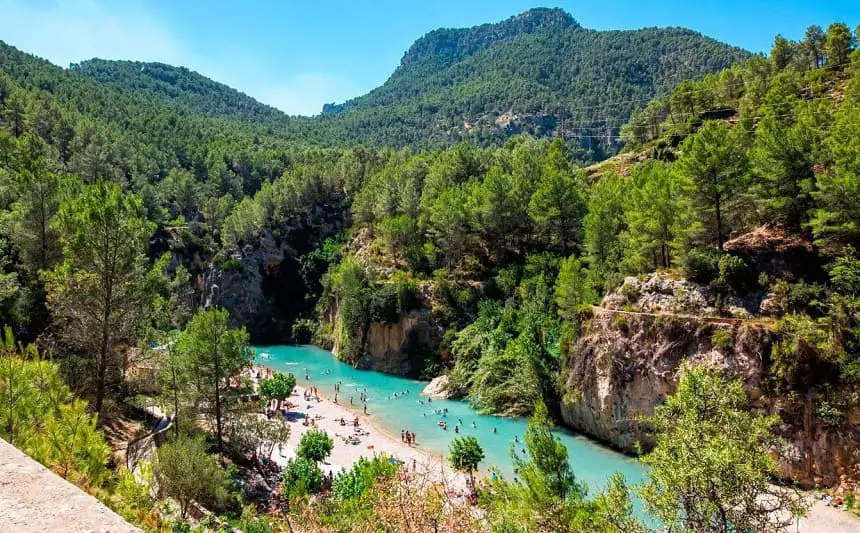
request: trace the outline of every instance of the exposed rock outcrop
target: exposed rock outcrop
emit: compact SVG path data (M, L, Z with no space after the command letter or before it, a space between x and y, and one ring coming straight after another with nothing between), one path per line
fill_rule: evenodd
M284 250L276 246L268 230L259 247L255 248L248 246L241 252L235 251L230 258L217 267L211 268L205 272L201 289L203 301L207 304L216 304L229 310L231 321L235 326L245 326L254 340L275 342L285 340L286 323L278 318L280 314L277 309L272 298L263 291L266 278L279 278L281 266L285 258Z
M246 326L253 343L281 343L293 341L291 326L296 319L310 314L315 304L313 296L320 290L319 283L301 272L309 266L300 262L302 257L322 245L328 237L335 235L349 224L349 210L345 209L339 193L333 193L327 202L317 203L302 209L292 211L281 219L270 221L251 242L245 243L238 249L225 250L227 257L221 257L203 273L196 288L203 303L214 301L229 310L233 324ZM321 276L324 270L311 276Z
M449 379L447 375L443 375L435 378L422 390L422 395L435 399L447 399L452 397L452 396L447 389Z
M424 308L411 311L396 322L390 323L371 322L366 332L360 331L356 338L363 339L363 344L360 348L362 355L353 363L356 368L379 371L391 374L405 376L418 376L422 371L421 364L424 355L435 350L439 343L440 337L439 328L432 322L430 310ZM335 341L331 351L338 356L342 348L339 344L339 335L334 335ZM333 319L337 320L337 313L333 313Z
M826 424L815 416L816 397L792 399L767 393L768 360L775 335L763 323L709 316L711 296L706 288L654 274L645 279L629 278L619 290L607 296L585 324L580 339L570 349L562 370L565 385L560 413L566 425L630 453L637 452L637 443L647 450L651 444L640 418L653 413L653 408L676 390L682 361L719 368L727 374L742 380L750 396L750 408L760 412L779 415L782 421L777 433L787 441L787 447L778 454L781 474L808 486L819 484L834 485L849 479L860 479L860 410L847 413L847 423L836 426ZM678 301L672 302L669 295L677 292Z
M699 322L694 319L618 313L607 311L597 311L572 350L564 368L565 388L561 411L564 422L574 428L631 453L635 452L637 442L648 448L648 436L639 419L653 413L653 408L675 390L682 361L720 368L729 374L742 379L752 397L759 397L763 357L770 345L767 332L759 328Z
M742 257L759 272L788 280L816 278L823 275L820 258L816 256L813 246L805 237L787 232L784 228L776 226L761 226L749 232L731 239L724 244L725 250Z

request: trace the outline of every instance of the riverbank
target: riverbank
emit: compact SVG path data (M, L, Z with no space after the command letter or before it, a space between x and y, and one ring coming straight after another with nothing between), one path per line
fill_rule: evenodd
M407 445L374 424L371 413L364 415L362 410L334 403L332 399L319 393L319 401L304 402L305 388L298 386L289 400L298 406L290 411L293 415L300 413L315 419L315 426L303 425L304 417L290 416L290 437L281 447L274 450L271 459L283 466L295 453L295 449L302 435L313 427L323 430L335 440L330 460L322 465L323 472L337 474L341 469L350 468L361 456L369 458L376 454L384 454L404 461L404 467L418 476L443 485L447 490L462 494L466 491L466 477L451 469L443 457L420 448L420 435L416 446ZM860 520L848 513L840 511L819 501L814 501L807 516L799 521L798 533L860 533ZM368 433L360 437L361 443L357 445L345 443L343 438L353 434L352 420L359 418L360 428ZM342 418L351 423L342 426L338 420Z
M361 457L370 458L378 454L383 454L403 462L403 467L416 475L426 477L430 482L442 484L446 489L461 492L466 491L466 477L451 468L443 457L420 448L421 436L417 436L416 445L409 445L388 433L372 420L372 411L366 415L355 406L351 409L334 401L319 391L318 398L305 401L304 396L307 389L298 385L290 398L291 403L298 406L289 410L290 438L274 450L270 459L283 466L293 455L302 435L314 427L324 431L333 438L334 446L328 461L322 465L323 472L336 474L342 469L348 469ZM355 430L354 421L357 417L359 421L359 432ZM347 438L358 439L358 444L347 442ZM313 425L304 423L313 418Z
M461 433L478 437L487 456L481 472L485 474L488 465L498 466L503 473L510 467L510 450L517 437L522 441L526 424L524 419L506 419L477 414L465 402L438 399L431 402L420 394L426 384L403 378L355 369L337 360L330 352L309 346L269 346L258 350L268 355L257 362L274 371L293 373L302 385L290 400L299 407L292 411L299 413L314 411L324 417L318 425L332 436L350 434L352 429L333 422L337 417L352 421L358 415L361 426L371 432L372 443L365 437L359 445L350 445L335 437L335 450L325 471L337 472L342 467L348 468L362 455L369 457L383 451L407 461L415 456L420 471L427 472L441 482L449 482L453 473L442 456L455 434L452 426L462 417ZM600 489L608 473L623 471L630 486L644 480L646 473L638 461L604 448L581 436L560 429L555 434L567 448L573 469L579 480L587 483L592 494ZM838 533L860 532L860 522L853 516L818 502L811 509L808 517L801 520L798 532L834 531ZM276 448L273 459L282 464L292 455L300 437L307 429L300 418L291 424L293 432L280 457ZM322 402L310 402L312 408L308 411L301 395L305 388L313 386L319 389ZM416 431L418 446L406 446L397 435L400 429ZM633 504L638 518L646 519L647 514L636 499ZM364 416L360 394L365 391L368 397L368 416ZM342 383L337 405L333 401L335 383ZM449 431L442 431L436 424L442 420L449 420ZM450 413L445 418L433 413L441 407ZM465 487L464 477L460 476L460 486ZM350 396L355 404L350 406Z

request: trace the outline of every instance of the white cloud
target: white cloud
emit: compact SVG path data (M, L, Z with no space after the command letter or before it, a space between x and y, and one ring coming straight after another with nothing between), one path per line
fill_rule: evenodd
M0 39L26 52L35 54L61 66L92 58L156 61L190 68L290 114L312 115L320 113L323 103L343 101L358 94L361 88L337 76L319 72L283 73L270 65L262 64L255 51L235 46L225 50L209 50L214 56L200 57L189 52L190 47L170 33L169 26L143 5L130 0L113 3L85 0L66 2L59 0L0 0Z

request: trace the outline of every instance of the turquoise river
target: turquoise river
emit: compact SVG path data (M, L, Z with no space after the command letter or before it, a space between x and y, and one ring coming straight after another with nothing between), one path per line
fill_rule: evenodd
M520 443L514 447L521 454L526 419L480 415L466 402L458 400L434 400L430 402L419 394L427 383L372 371L357 370L339 361L329 352L313 346L259 346L255 348L256 362L274 370L293 373L301 386L315 386L326 396L333 397L335 383L342 382L339 403L348 405L351 396L356 407L360 405L359 394L366 390L369 415L377 426L391 434L398 435L401 430L406 429L416 433L418 445L431 452L445 455L452 439L458 435L454 431L455 424L462 419L459 435L475 435L485 452L484 472L493 465L503 474L512 475L511 449L516 437ZM612 473L621 472L629 484L639 482L643 476L643 468L636 460L602 446L581 435L557 428L555 433L568 449L571 464L578 479L587 483L592 494L603 485ZM447 431L441 429L437 424L444 419L448 424ZM447 417L436 413L441 409L447 409ZM311 379L305 379L305 372Z

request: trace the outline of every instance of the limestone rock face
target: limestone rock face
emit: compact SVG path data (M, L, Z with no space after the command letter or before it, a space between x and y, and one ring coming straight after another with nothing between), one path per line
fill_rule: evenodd
M433 379L422 391L422 395L435 399L447 399L453 396L447 391L448 379L448 375L442 375Z
M776 431L786 442L786 447L776 453L781 475L807 486L837 484L860 480L860 411L848 412L846 423L835 427L824 423L815 413L819 397L789 398L765 394L763 384L767 377L767 364L775 334L759 323L710 315L712 299L705 288L681 281L661 279L656 273L647 279L627 278L634 284L608 295L585 324L580 338L570 349L563 364L562 377L565 383L560 410L565 424L576 430L628 452L636 453L638 442L646 451L652 444L640 420L676 390L682 362L719 368L728 375L742 380L750 397L750 409L762 413L778 415L782 422ZM671 294L679 296L681 301L672 303ZM844 391L845 394L860 394L860 391ZM701 316L692 315L697 309Z
M639 442L647 449L651 443L639 418L653 414L653 408L675 390L679 377L679 369L683 361L717 368L743 380L751 397L759 397L763 353L769 350L769 340L766 331L753 328L737 328L728 324L699 323L693 319L619 314L598 311L574 347L564 366L565 389L561 411L563 419L569 426L628 452L635 452Z
M215 304L228 309L233 326L246 326L253 340L283 341L286 324L276 318L279 314L274 304L264 291L264 281L268 278L277 278L285 256L284 250L275 246L271 237L262 239L262 245L255 248L247 247L240 252L234 252L229 261L222 266L211 268L205 272L201 289L203 304Z
M432 321L430 310L424 308L411 311L394 323L371 322L366 332L359 332L358 338L363 338L362 355L353 363L356 368L379 371L391 374L405 376L417 376L423 370L420 366L422 355L437 348L442 334L437 325ZM336 335L332 352L338 355L341 350ZM331 313L332 319L336 320L337 313Z

